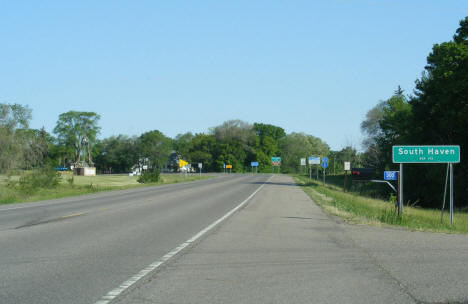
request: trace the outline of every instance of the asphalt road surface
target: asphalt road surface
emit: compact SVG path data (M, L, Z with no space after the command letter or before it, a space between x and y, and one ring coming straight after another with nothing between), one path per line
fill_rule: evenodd
M102 193L71 198L40 202L0 206L0 304L16 303L95 303L110 291L221 217L247 198L268 179L270 175L242 175L232 174L201 181Z
M298 186L288 176L276 175L250 200L247 206L225 221L216 229L184 253L169 261L165 267L153 273L150 279L117 299L118 304L191 303L357 303L468 303L468 236L418 232L397 229L346 224L339 219L324 214Z
M351 225L324 213L287 175L237 175L233 174L204 181L114 192L39 203L4 206L0 207L0 303L118 303L123 304L188 303L468 303L468 236L418 232L392 228Z

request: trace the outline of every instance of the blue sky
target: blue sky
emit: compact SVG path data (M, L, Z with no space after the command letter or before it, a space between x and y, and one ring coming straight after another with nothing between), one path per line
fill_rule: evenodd
M420 77L433 44L450 40L458 26L459 20L468 15L468 0L439 1L421 0L364 1L344 0L314 1L0 1L0 102L29 105L33 110L32 127L52 131L59 114L70 110L98 112L101 116L101 138L119 134L139 135L143 132L156 129L171 137L184 132L207 132L209 128L231 119L268 123L283 127L288 132L304 132L321 138L336 150L353 143L359 149L362 138L359 126L367 111L380 100L388 98L399 84L408 93L413 92L415 80Z

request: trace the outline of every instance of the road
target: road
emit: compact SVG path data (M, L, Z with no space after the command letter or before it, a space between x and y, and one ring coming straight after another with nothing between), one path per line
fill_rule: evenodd
M88 303L92 304L213 303L468 303L468 236L418 232L401 229L347 224L338 218L327 215L294 183L291 177L283 175L232 175L197 182L112 192L38 203L4 206L0 207L0 303Z
M41 202L0 206L0 299L2 304L17 303L95 303L110 291L164 255L225 214L247 198L268 179L270 175L232 175L194 182L110 192Z
M117 299L116 303L122 304L187 303L193 304L218 303L380 303L468 303L468 236L408 231L401 229L348 224L337 218L326 215L288 176L276 175L252 198L246 207L236 213L198 243L182 254L167 263L166 267L157 271L144 283Z

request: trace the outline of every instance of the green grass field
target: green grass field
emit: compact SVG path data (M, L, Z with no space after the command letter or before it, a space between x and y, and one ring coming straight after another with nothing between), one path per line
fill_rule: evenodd
M451 233L468 233L468 212L458 211L454 212L454 225L450 227L448 212L444 213L443 221L441 223L441 211L433 209L426 209L404 206L403 215L399 216L396 214L394 204L383 200L369 198L350 193L344 193L342 187L338 187L333 185L323 185L321 181L311 180L304 176L294 175L296 181L309 196L325 211L330 214L342 217L346 221L355 223L381 226L386 225L393 225L403 227L412 230Z
M160 174L160 182L148 184L141 184L137 182L137 176L119 175L98 175L93 177L77 176L73 176L73 183L71 183L72 174L69 172L62 172L62 179L61 183L58 187L49 189L41 188L33 194L20 193L17 189L5 186L8 180L7 176L0 176L0 204L6 204L37 201L93 193L104 191L119 190L138 187L156 186L159 185L192 181L211 178L213 176L203 175L201 177L197 174L189 174L188 176L176 174ZM10 180L18 180L20 176L11 176Z

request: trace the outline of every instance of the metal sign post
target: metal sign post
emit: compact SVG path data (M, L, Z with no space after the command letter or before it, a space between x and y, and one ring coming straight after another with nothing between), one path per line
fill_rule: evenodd
M311 180L312 170L312 165L317 165L316 169L317 179L318 181L318 168L321 162L321 160L320 156L310 156L308 159L309 164L310 168L309 167L310 172L309 175Z
M327 168L328 163L328 159L327 157L323 157L322 160L323 176L323 185L325 185L326 167Z
M450 168L450 225L453 225L453 164L451 163L449 164Z
M251 170L253 175L254 169L253 169L255 166L256 170L255 168L255 173L258 173L258 169L259 163L257 162L251 162Z
M447 187L449 175L449 164L447 164L446 176L445 183L444 191L443 202L441 212L441 222L442 224L444 209L445 209L446 195L447 191Z
M271 158L272 166L272 174L274 171L274 167L278 167L278 173L280 173L281 159L281 157L273 157Z
M403 210L403 171L403 163L400 163L400 168L398 177L399 177L399 194L398 203L399 201L398 208L398 214L402 214Z
M345 172L344 179L344 192L346 192L347 177L347 173L351 166L350 167L350 162L344 162L344 168Z

